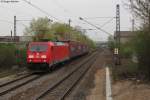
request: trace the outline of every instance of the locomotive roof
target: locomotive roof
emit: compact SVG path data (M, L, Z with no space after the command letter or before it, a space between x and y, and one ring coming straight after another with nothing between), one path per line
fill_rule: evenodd
M54 41L56 42L50 41L46 41L48 42L32 42L29 44L44 44L57 45L66 45L66 43L65 42L57 41L58 42Z
M65 43L77 43L82 45L86 45L84 43L77 41L65 40L61 40L63 41L43 41L35 42L31 42L31 44L34 43L32 44L36 43L39 44L37 43L41 44L45 44L56 45L58 46L59 45L68 45Z

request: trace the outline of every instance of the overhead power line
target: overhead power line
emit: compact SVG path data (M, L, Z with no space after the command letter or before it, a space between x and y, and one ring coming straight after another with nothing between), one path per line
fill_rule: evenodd
M6 20L4 20L0 19L0 22L8 23L12 25L15 24L13 22ZM26 25L21 22L19 23L17 23L25 27L28 27Z
M33 17L35 16L32 14L33 13L23 11L19 11L15 9L11 9L5 6L0 6L0 8L4 9L12 13L13 12L17 14L24 15L22 14L27 14Z
M26 28L28 26L26 25L20 21L19 22L20 24Z
M104 23L101 27L103 27L112 21L114 18L111 18L111 19Z
M1 3L18 3L20 1L14 0L0 0Z
M76 18L78 18L80 17L65 7L60 3L59 2L58 0L52 0L54 4L66 13L70 16L72 16ZM70 21L73 22L80 23L79 21L74 19L68 18L72 20ZM82 23L83 24L88 24L86 23Z
M65 6L63 6L56 0L51 0L53 1L53 5L54 3L55 5L66 13L70 14L70 11L67 9L63 7Z
M84 17L84 19L93 19L91 20L98 19L106 19L115 18L117 17Z
M0 19L0 22L3 22L13 24L13 22L6 20L4 20Z
M87 23L92 26L93 26L99 30L109 35L110 36L111 36L113 35L108 32L99 27L98 27L95 25L91 23L80 17L79 18L79 19Z
M48 16L52 17L53 18L58 21L61 21L59 19L54 16L53 16L47 12L36 5L35 5L32 3L26 0L22 0L24 1L33 7L37 9L41 12L47 15Z

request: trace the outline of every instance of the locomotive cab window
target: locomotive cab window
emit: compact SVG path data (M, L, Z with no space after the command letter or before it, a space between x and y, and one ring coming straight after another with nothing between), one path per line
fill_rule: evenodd
M40 51L38 52L46 51L48 49L48 45L38 44L34 44L32 45L31 45L29 49L31 49L29 50L33 52L36 51Z

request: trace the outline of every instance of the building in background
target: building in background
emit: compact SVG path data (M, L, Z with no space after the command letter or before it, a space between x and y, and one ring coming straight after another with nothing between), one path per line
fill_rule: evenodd
M22 42L28 42L32 41L32 36L19 36L19 41Z
M16 36L15 38L11 36L0 36L0 42L14 42L15 39L15 42L27 42L32 41L32 36Z
M128 31L120 31L120 43L124 43L123 44L127 42L133 38L134 36L135 38L136 32ZM117 35L115 31L114 35L115 39Z

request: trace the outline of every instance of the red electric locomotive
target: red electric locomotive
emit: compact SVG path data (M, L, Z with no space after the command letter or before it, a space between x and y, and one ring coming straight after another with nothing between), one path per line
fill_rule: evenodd
M54 66L55 65L62 62L66 61L70 59L84 54L88 52L88 47L86 45L79 43L81 42L68 41L64 41L60 42L60 41L58 42L31 42L28 47L27 54L27 62L29 66L28 67L28 68L33 70L38 69L38 70L45 69L52 69Z
M67 43L59 42L33 42L29 44L27 52L27 63L29 64L29 68L32 69L37 69L35 68L39 69L40 67L40 69L44 67L46 68L50 68L53 67L51 66L60 62L62 62L69 59L69 52L68 45Z

